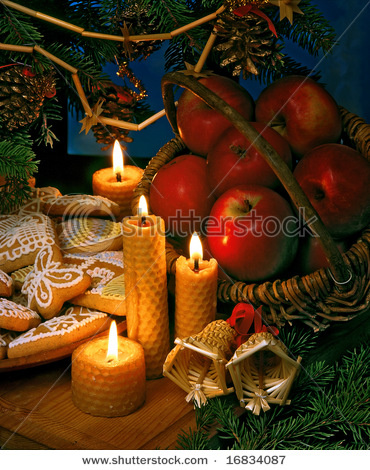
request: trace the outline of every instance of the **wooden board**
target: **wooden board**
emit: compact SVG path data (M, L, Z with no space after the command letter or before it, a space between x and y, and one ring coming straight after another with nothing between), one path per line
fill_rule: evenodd
M187 430L195 425L195 416L193 405L187 403L185 399L186 394L167 378L147 381L146 402L141 408L126 417L112 418L95 417L82 412L74 406L71 397L70 358L30 369L7 372L0 375L0 446L5 449L94 449L98 450L121 449L137 450L144 449L175 449L177 438L182 429Z

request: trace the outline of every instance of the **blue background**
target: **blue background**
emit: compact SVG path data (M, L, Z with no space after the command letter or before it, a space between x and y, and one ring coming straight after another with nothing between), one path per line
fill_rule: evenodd
M321 80L339 104L370 122L369 92L368 78L370 70L368 49L369 43L368 39L370 19L370 1L360 0L335 1L331 0L317 0L312 3L317 6L336 31L339 42L326 57L321 56L313 57L294 44L284 49L288 54L307 67L316 68L321 72ZM155 113L164 108L161 96L160 82L164 72L164 52L168 42L164 42L163 47L145 60L132 63L131 67L136 76L142 81L149 95L148 103ZM129 133L134 142L127 144L127 153L133 157L139 157L150 158L156 154L159 148L174 136L168 120L164 117L142 131ZM80 132L81 124L75 119L69 116L68 123L68 154L75 155L108 156L112 154L111 150L103 152L100 144L96 143L94 135L91 131L86 135ZM241 83L250 93L256 99L263 87L255 80L241 81ZM120 79L116 75L116 69L112 68L107 70L115 83L120 84Z

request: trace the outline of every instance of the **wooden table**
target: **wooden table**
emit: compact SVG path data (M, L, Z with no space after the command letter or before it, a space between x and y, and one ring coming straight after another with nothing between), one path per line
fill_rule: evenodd
M57 362L28 369L1 373L0 378L0 448L9 449L79 449L104 450L117 449L134 450L175 449L178 434L182 429L186 430L195 425L195 416L193 405L187 403L183 391L167 378L147 381L147 396L145 404L135 412L125 417L115 418L106 418L94 417L83 413L75 407L71 399L70 359L65 359Z

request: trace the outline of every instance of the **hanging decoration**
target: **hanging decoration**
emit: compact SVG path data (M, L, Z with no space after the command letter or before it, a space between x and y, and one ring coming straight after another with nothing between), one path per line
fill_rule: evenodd
M296 360L290 357L287 349L283 343L276 338L279 332L276 327L267 327L262 324L262 308L255 310L250 304L238 303L233 310L232 315L227 321L235 330L237 334L236 341L238 347L226 367L230 373L236 393L241 406L256 415L260 414L261 409L265 412L269 410L272 403L282 405L289 404L288 396L295 378L300 368L301 356ZM250 331L253 323L255 332Z
M260 68L268 67L270 64L274 65L281 60L283 56L281 52L282 45L278 44L276 31L271 21L260 15L256 14L255 10L249 9L247 13L243 14L236 14L237 9L233 12L225 12L219 15L218 21L215 28L215 32L221 41L215 46L215 50L221 52L221 67L231 66L233 76L242 75L245 79L249 74L258 75L260 72Z
M106 150L113 145L115 140L127 142L132 142L133 139L128 135L130 131L107 124L103 125L100 121L101 117L106 117L113 120L123 120L128 122L133 120L134 111L133 111L136 101L132 95L131 90L126 87L117 85L109 81L93 92L90 98L93 105L93 112L91 116L87 116L80 121L83 125L81 131L85 130L86 134L91 128L98 143L107 145L101 149Z
M54 70L43 73L35 74L29 66L17 65L2 66L0 69L0 106L1 122L8 132L18 129L34 122L39 116L45 98L52 98L56 94Z
M176 346L169 353L163 366L163 374L175 383L187 393L186 397L186 401L196 403L198 407L206 404L207 400L214 397L230 394L235 390L230 386L228 376L225 366L227 362L232 356L235 333L234 329L224 320L217 320L208 324L202 331L195 335L185 338L175 340Z
M273 5L278 6L280 9L280 21L284 19L284 18L288 18L289 22L293 25L293 12L300 14L304 14L302 10L298 7L298 4L302 1L300 0L269 0L269 3Z
M159 25L155 18L151 17L149 13L149 8L143 5L141 1L134 0L124 1L124 6L122 11L116 10L116 14L112 17L112 22L119 27L125 40L123 43L123 54L128 60L132 61L146 59L154 52L160 49L161 45L161 40L139 41L132 41L128 38L131 36L137 36L156 33L159 29Z

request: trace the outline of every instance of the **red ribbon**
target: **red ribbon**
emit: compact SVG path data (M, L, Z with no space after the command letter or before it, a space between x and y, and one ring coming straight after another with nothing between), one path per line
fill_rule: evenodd
M237 334L235 341L236 341L238 347L248 339L253 333L249 331L254 322L254 333L269 332L275 336L278 335L279 331L276 327L270 326L266 326L262 324L262 306L255 310L252 305L241 302L235 306L230 317L226 320L229 325L234 328Z
M262 18L266 20L272 33L277 37L278 37L275 27L271 19L265 14L255 5L247 5L239 7L237 9L233 10L233 13L241 18L249 13L253 13Z

